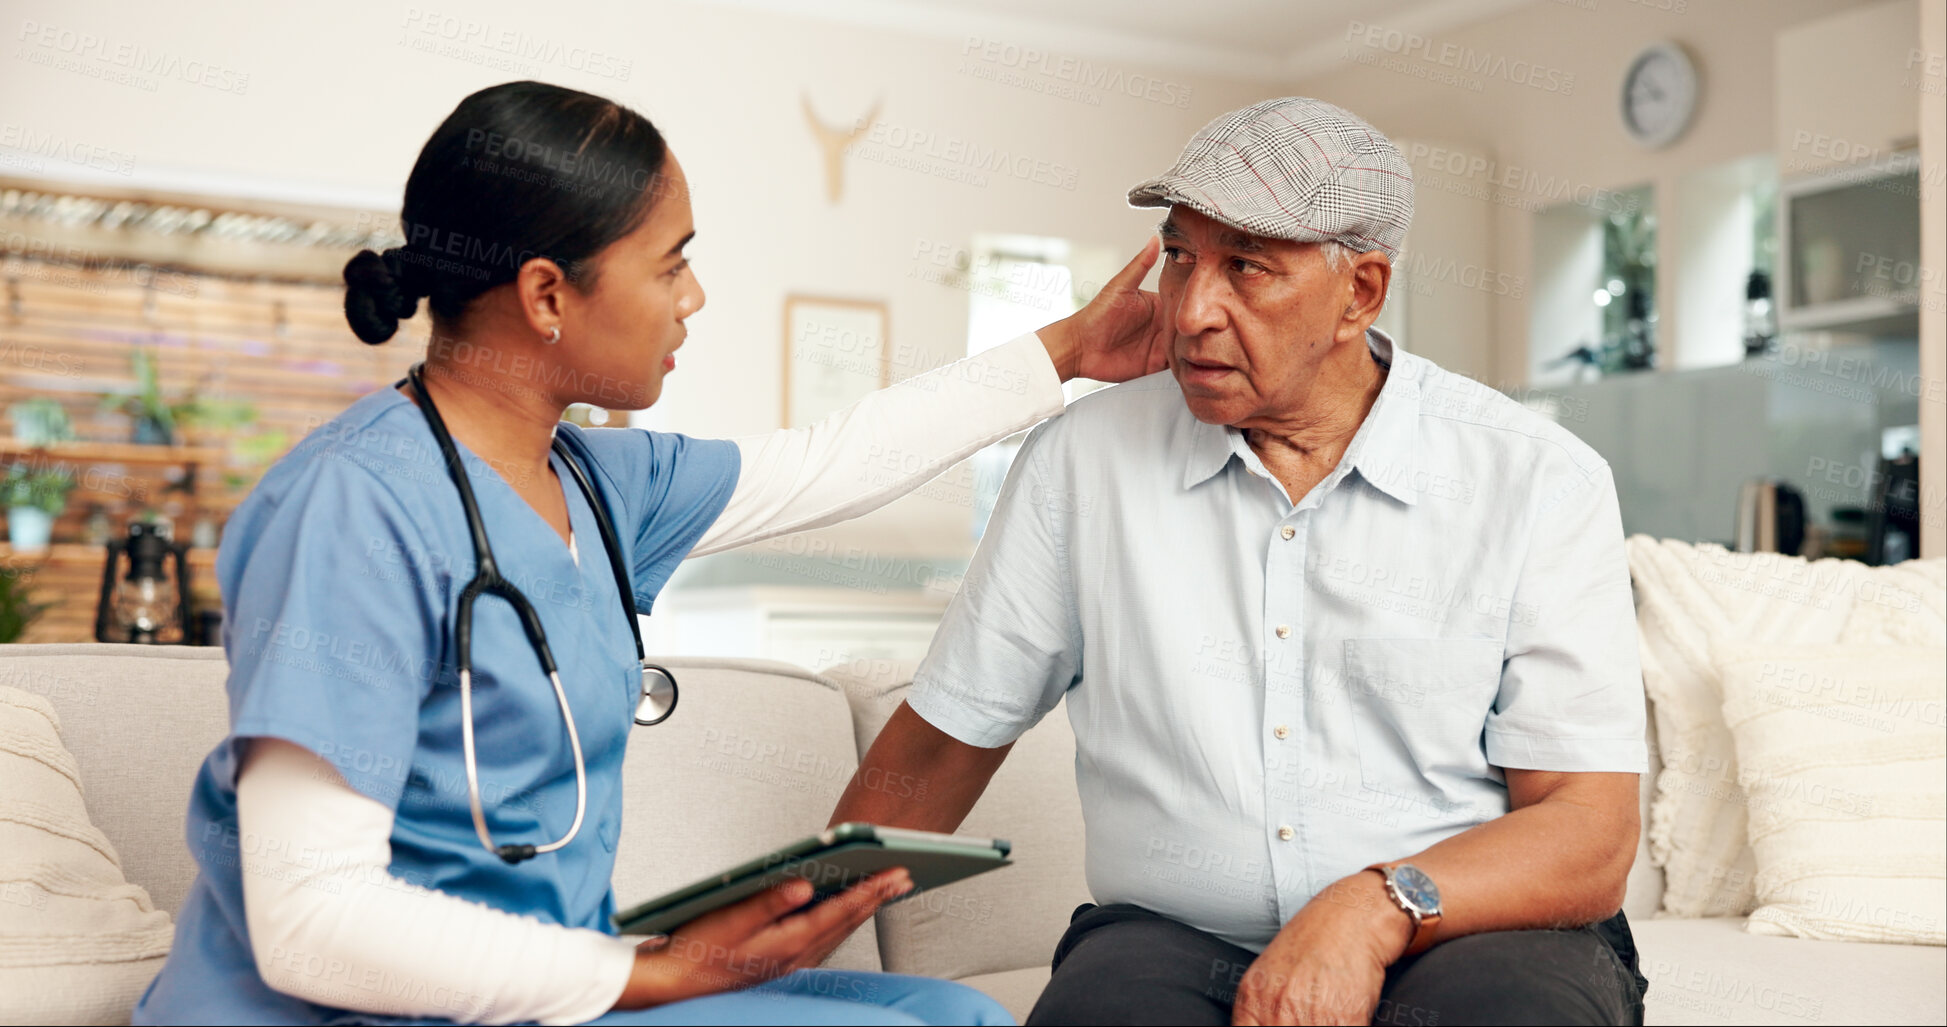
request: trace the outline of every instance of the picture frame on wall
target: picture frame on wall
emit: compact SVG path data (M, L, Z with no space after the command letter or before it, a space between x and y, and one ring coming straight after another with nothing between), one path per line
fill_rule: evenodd
M807 426L890 384L889 309L883 301L796 294L785 298L783 325L781 424L787 428Z

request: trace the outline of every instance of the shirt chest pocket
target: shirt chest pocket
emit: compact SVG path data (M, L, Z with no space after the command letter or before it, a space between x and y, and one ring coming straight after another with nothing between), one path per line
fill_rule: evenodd
M1344 641L1343 684L1351 711L1363 781L1367 788L1434 801L1455 791L1452 785L1487 772L1482 740L1486 719L1499 690L1503 648L1499 639L1414 639L1368 638Z

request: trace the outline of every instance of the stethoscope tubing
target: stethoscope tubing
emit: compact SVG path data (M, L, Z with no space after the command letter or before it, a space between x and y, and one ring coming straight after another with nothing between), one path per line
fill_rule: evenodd
M510 864L564 848L578 835L585 819L587 792L585 760L575 721L538 613L524 595L498 571L474 495L453 439L422 380L423 363L414 363L407 375L458 491L474 547L477 571L460 593L454 634L461 703L463 752L471 816L481 844ZM576 778L576 809L572 824L559 839L541 844L495 845L488 827L480 789L472 701L471 624L474 602L483 594L497 595L513 607L555 694L568 737ZM551 443L580 488L596 518L636 648L638 667L659 672L669 684L669 706L647 721L637 712L636 723L646 725L660 723L673 713L679 695L674 676L666 668L648 664L636 617L632 591L617 535L586 474L559 435Z

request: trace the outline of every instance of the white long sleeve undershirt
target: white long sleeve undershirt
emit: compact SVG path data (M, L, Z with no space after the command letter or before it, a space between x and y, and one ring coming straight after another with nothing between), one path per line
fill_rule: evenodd
M270 988L322 1005L399 1016L437 1015L464 1022L574 1024L597 1018L613 1007L633 969L635 941L539 921L401 880L389 873L393 811L350 787L329 762L293 742L260 737L252 741L237 783L237 812L241 836L243 896L248 931L259 971Z
M290 741L255 739L238 774L237 800L246 922L259 971L272 988L321 1005L398 1015L436 1015L463 1022L571 1024L594 1019L614 1007L633 969L635 942L589 930L562 927L405 882L389 873L393 811L350 787L328 762ZM1061 410L1063 398L1058 375L1038 338L1030 335L877 392L811 426L737 439L743 464L731 500L689 555L703 555L860 516L905 494L972 453Z
M831 525L870 512L915 489L974 452L1062 410L1064 401L1060 378L1039 338L1030 334L876 392L810 426L737 438L742 461L740 476L729 503L688 556L704 556L786 534Z

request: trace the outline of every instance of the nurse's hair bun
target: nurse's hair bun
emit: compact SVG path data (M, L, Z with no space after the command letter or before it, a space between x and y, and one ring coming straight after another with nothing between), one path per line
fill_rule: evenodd
M363 249L346 264L343 274L347 286L344 303L347 320L357 337L366 343L375 345L389 340L396 332L400 321L416 314L419 298L429 294L414 272L414 261L400 247L380 253Z

